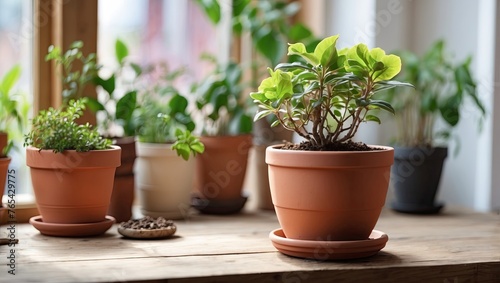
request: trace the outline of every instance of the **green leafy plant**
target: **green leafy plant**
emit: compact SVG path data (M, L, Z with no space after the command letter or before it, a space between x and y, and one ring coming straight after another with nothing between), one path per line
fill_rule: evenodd
M144 71L138 64L129 61L127 58L129 54L128 48L124 42L117 38L115 45L115 56L118 67L106 78L98 72L92 82L103 90L100 99L89 98L89 108L93 111L98 113L100 112L104 114L103 118L98 120L100 130L107 136L135 136L137 128L132 116L134 111L139 105L137 101L138 90L136 84L140 78ZM123 130L115 134L118 131L113 129L116 125Z
M440 138L447 140L451 134L451 129L459 123L462 109L467 98L473 102L473 106L484 116L486 111L477 94L477 81L473 78L470 66L472 58L470 56L458 63L453 62L443 40L438 40L421 56L409 51L399 52L403 63L403 69L398 78L413 84L416 89L394 89L389 93L391 101L398 113L397 117L398 125L398 137L396 143L403 146L433 146ZM436 123L441 118L445 126L443 130L437 130Z
M134 123L137 125L137 134L139 141L151 143L173 143L172 149L176 151L183 159L188 160L191 155L193 156L204 151L204 146L199 139L191 134L196 125L188 111L189 102L171 83L183 72L179 71L174 72L163 74L162 79L157 79L156 83L142 95L142 99L140 103L140 107L136 108L133 114Z
M193 86L192 90L198 94L196 104L204 122L202 132L205 135L233 135L246 134L252 132L252 119L247 112L246 97L242 96L243 86L241 82L242 72L241 67L232 61L225 65L217 65L215 70L210 74L200 83ZM207 58L215 62L214 58L208 56Z
M66 105L68 101L81 98L85 86L94 80L100 67L96 62L96 55L92 53L86 56L82 53L83 41L76 41L72 43L67 51L63 52L61 48L53 45L49 46L48 53L45 58L46 61L54 61L56 65L61 67L61 72L60 76L62 81L63 88L62 92L63 100L63 104Z
M21 73L21 67L18 65L14 65L0 80L0 132L4 132L8 134L9 138L8 146L4 150L4 152L0 152L0 156L7 155L14 145L14 141L22 138L22 132L27 122L28 112L30 108L25 95L17 91L13 91L14 87L19 80Z
M231 5L232 9L231 22L233 35L240 36L244 33L248 33L252 39L252 43L256 51L261 55L272 65L278 64L283 58L286 52L286 43L290 41L300 41L308 43L312 43L316 40L309 28L299 22L292 23L291 19L300 9L300 5L297 1L275 0L262 1L240 0L232 0ZM196 0L198 4L213 23L218 24L221 18L221 10L219 0Z
M110 148L111 144L111 140L103 138L96 129L88 123L81 125L75 121L82 116L85 108L86 99L70 100L67 105L60 109L51 108L47 110L41 110L32 122L32 129L25 137L24 146L33 146L42 150L53 150L53 152L62 152L65 150L75 150L79 152L86 152L92 150L102 150Z
M366 45L360 44L337 51L336 44L339 35L326 37L318 43L313 52L309 52L303 43L289 44L288 55L297 55L303 60L290 63L283 63L278 65L275 70L269 69L270 76L262 81L257 91L250 94L251 98L257 103L260 109L256 115L254 120L260 119L269 115L274 115L277 119L272 126L280 124L287 129L295 132L308 141L310 150L327 150L336 144L347 142L352 140L362 122L370 121L381 122L375 111L380 109L394 113L393 107L386 101L374 97L378 92L398 86L410 86L412 85L391 80L401 70L401 62L399 57L395 55L386 55L382 49L378 48L368 49Z

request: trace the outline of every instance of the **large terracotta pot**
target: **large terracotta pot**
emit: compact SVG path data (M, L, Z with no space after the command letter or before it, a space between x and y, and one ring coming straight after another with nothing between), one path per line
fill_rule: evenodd
M120 146L122 150L121 153L121 165L116 170L113 190L110 203L108 210L108 214L114 217L117 223L127 221L132 218L132 207L134 200L135 183L134 172L134 164L136 157L136 146L134 137L115 138L115 145Z
M197 155L196 160L196 166L195 191L203 198L211 200L232 200L241 198L243 186L246 170L249 150L252 145L252 135L240 135L238 136L204 136L200 138L205 146L205 150L203 154Z
M385 202L390 176L390 170L393 162L394 150L389 147L377 146L380 150L361 152L329 152L282 150L277 146L269 146L266 151L266 161L269 166L269 178L272 198L279 222L287 238L303 240L363 240L367 239L375 226Z
M171 145L167 144L161 144L137 142L137 155L135 171L141 209L142 214L157 217L161 216L168 219L181 219L189 216L190 204L190 196L192 189L195 166L193 157L186 161L180 157L171 149Z
M71 224L101 222L105 220L112 192L115 170L120 164L120 157L121 151L120 147L115 146L107 150L95 150L87 152L77 152L73 150L67 150L61 153L55 153L51 150L43 150L33 147L26 148L26 156L27 164L30 168L32 182L36 200L43 222L48 223L56 223Z

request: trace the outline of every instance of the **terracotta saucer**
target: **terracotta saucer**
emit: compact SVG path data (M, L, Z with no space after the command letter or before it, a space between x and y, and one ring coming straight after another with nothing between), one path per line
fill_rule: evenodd
M100 222L91 223L71 224L47 223L43 222L41 215L30 218L29 223L33 225L41 234L49 236L70 237L80 237L95 236L100 235L104 233L115 223L115 219L111 216L106 216L105 220Z
M377 230L373 230L368 240L350 241L322 241L300 240L286 238L282 229L275 229L268 235L273 244L281 253L295 257L319 260L336 260L362 258L374 255L383 248L384 248L388 239L387 234Z

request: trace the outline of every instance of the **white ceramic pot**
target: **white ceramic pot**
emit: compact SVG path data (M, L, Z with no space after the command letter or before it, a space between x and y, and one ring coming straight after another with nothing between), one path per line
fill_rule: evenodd
M178 156L171 148L171 144L160 144L137 142L136 153L137 155L135 168L136 180L136 185L142 214L157 218L161 216L167 219L182 219L189 217L191 195L193 184L195 165L194 158L191 158L187 161Z

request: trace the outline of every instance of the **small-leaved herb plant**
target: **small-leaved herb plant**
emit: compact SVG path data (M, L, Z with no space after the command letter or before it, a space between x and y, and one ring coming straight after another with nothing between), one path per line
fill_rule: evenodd
M79 124L75 121L82 116L85 108L86 98L76 100L70 100L67 105L59 109L50 108L39 112L37 116L32 121L32 129L29 133L25 135L25 139L24 146L33 146L42 150L51 150L56 153L68 150L75 150L79 152L86 152L92 150L102 150L111 148L111 140L103 138L99 133L96 128L92 127L89 123L83 124Z
M338 150L344 144L352 141L361 123L368 121L381 122L375 111L380 109L394 113L393 107L386 101L376 98L376 93L398 86L410 86L412 85L390 80L401 71L401 59L395 55L387 55L384 50L377 48L370 49L364 44L358 44L350 48L337 50L336 45L339 35L334 35L321 40L316 46L313 52L309 52L303 43L289 44L288 55L297 55L303 60L290 63L283 63L276 66L275 70L269 69L270 76L262 81L257 91L250 94L260 109L256 115L255 121L269 115L275 115L277 119L272 126L280 124L287 129L295 132L307 141L302 149L315 150Z

